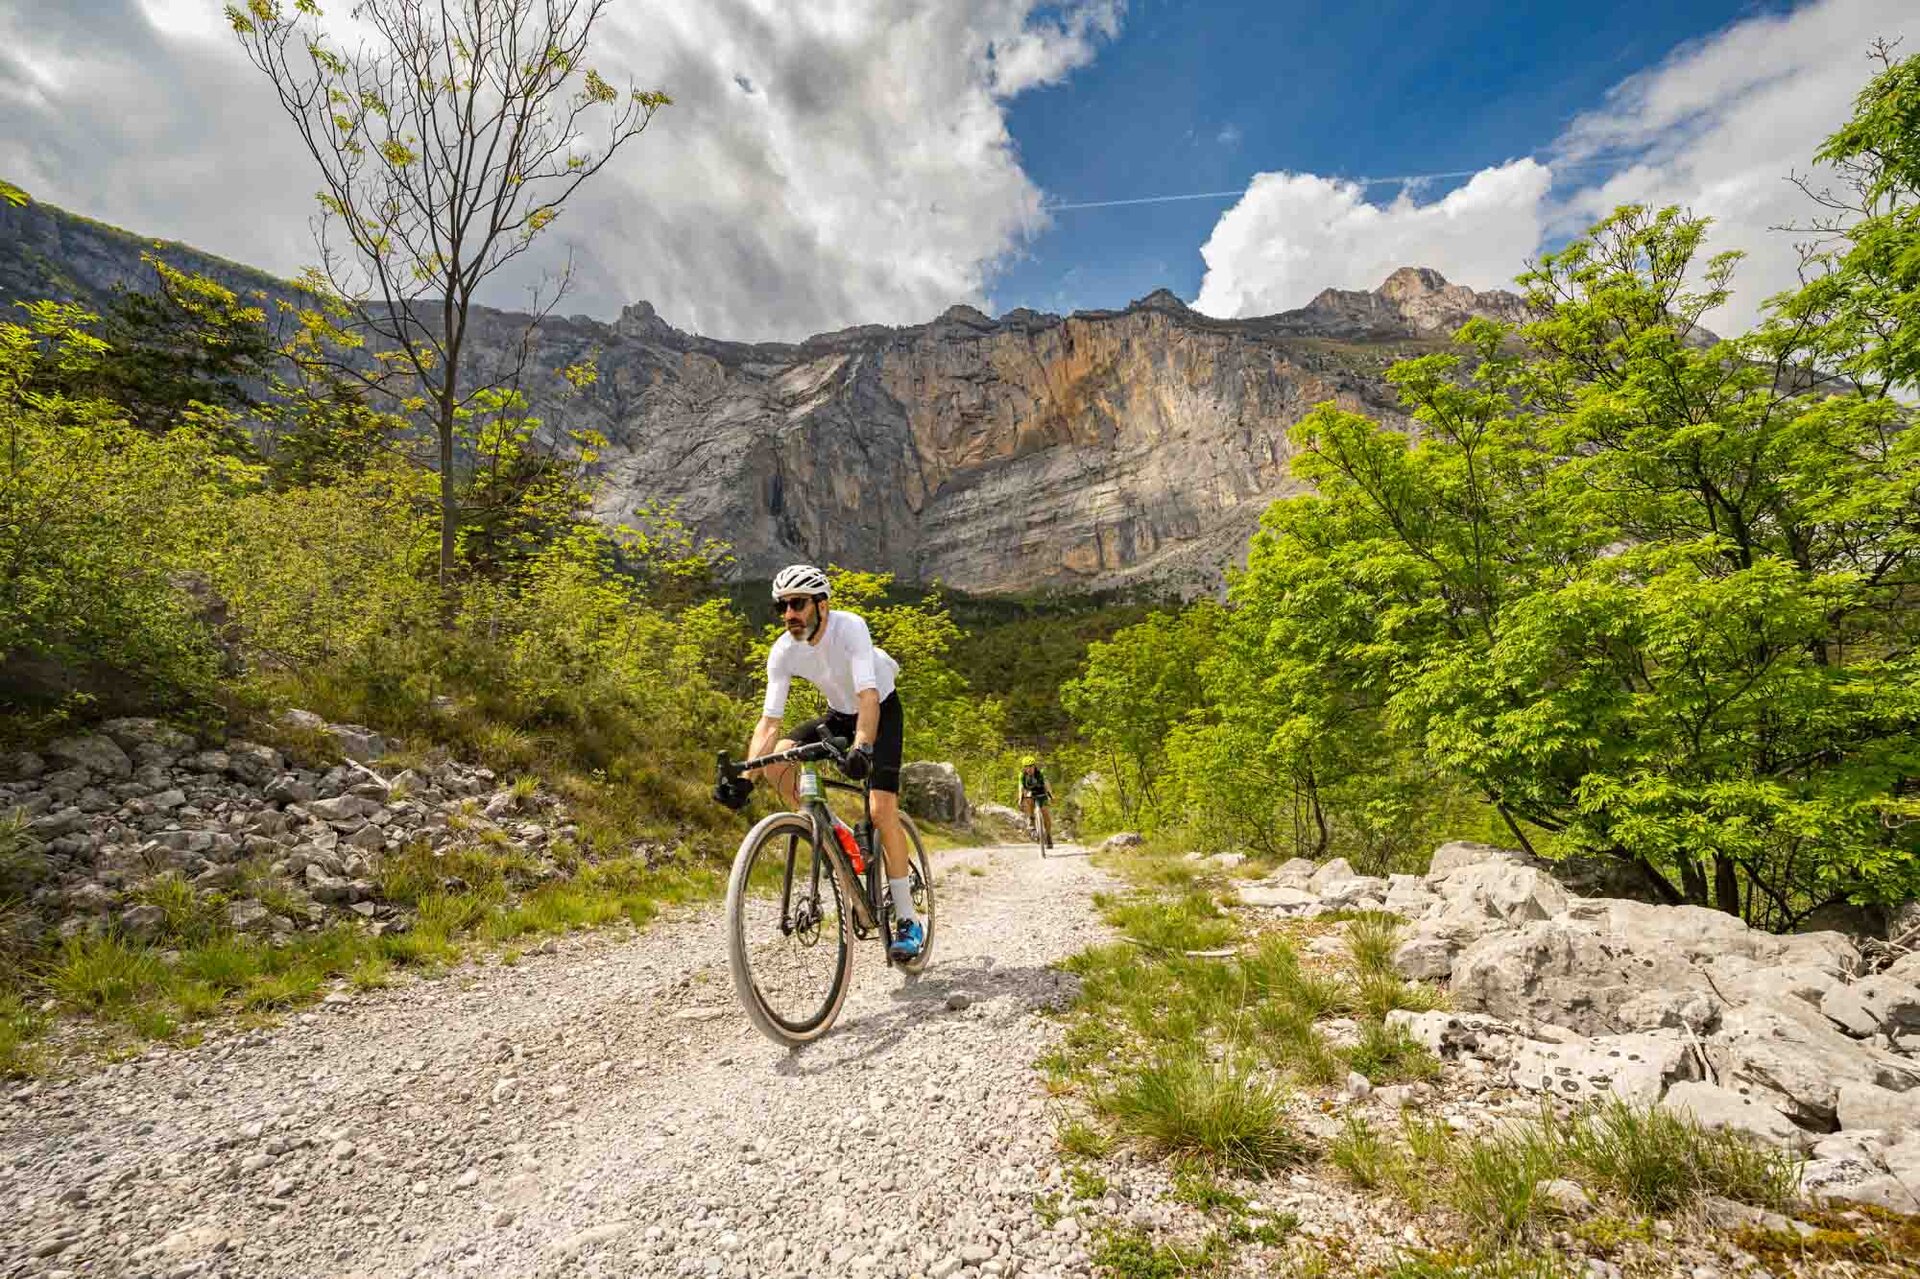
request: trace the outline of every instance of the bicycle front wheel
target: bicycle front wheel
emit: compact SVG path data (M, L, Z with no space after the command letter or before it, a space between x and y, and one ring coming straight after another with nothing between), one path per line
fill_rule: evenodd
M816 846L812 822L802 814L779 813L760 821L741 843L730 878L726 904L729 964L735 988L754 1026L775 1043L790 1047L811 1041L830 1029L846 997L852 972L851 923L827 854Z

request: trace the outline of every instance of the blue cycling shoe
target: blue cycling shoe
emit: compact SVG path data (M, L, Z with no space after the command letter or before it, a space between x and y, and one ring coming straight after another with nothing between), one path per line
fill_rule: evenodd
M925 931L921 922L917 919L897 923L896 935L889 947L889 955L894 960L909 961L920 956L925 944Z

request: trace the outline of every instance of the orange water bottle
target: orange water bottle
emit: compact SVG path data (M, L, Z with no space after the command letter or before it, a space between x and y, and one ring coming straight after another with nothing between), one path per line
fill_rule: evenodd
M838 817L833 816L833 829L838 842L849 858L856 874L865 874L865 860L853 831Z

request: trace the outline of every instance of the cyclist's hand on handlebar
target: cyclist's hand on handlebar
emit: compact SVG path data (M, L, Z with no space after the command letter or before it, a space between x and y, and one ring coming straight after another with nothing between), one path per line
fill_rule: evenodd
M712 794L716 802L735 811L742 809L747 803L754 785L752 778L736 777L722 778L714 787Z
M863 781L871 774L873 763L873 749L871 744L863 743L853 747L846 755L840 767L846 776L855 781Z

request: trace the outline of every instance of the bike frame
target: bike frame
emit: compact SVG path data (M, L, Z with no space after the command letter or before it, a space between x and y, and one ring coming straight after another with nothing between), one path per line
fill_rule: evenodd
M723 752L717 756L720 776L737 777L750 770L783 763L800 763L799 795L812 827L814 847L824 851L852 908L855 935L863 939L878 931L884 943L890 935L891 900L885 885L884 857L872 819L870 781L857 784L821 776L811 765L822 758L838 763L845 761L845 747L836 748L836 738L736 763ZM866 861L864 876L855 869L833 831L834 817L824 795L827 788L859 793L862 799L862 820L853 832ZM791 913L793 903L794 847L788 847L783 874L781 906L783 936L796 930ZM811 899L819 901L821 857L812 859Z

